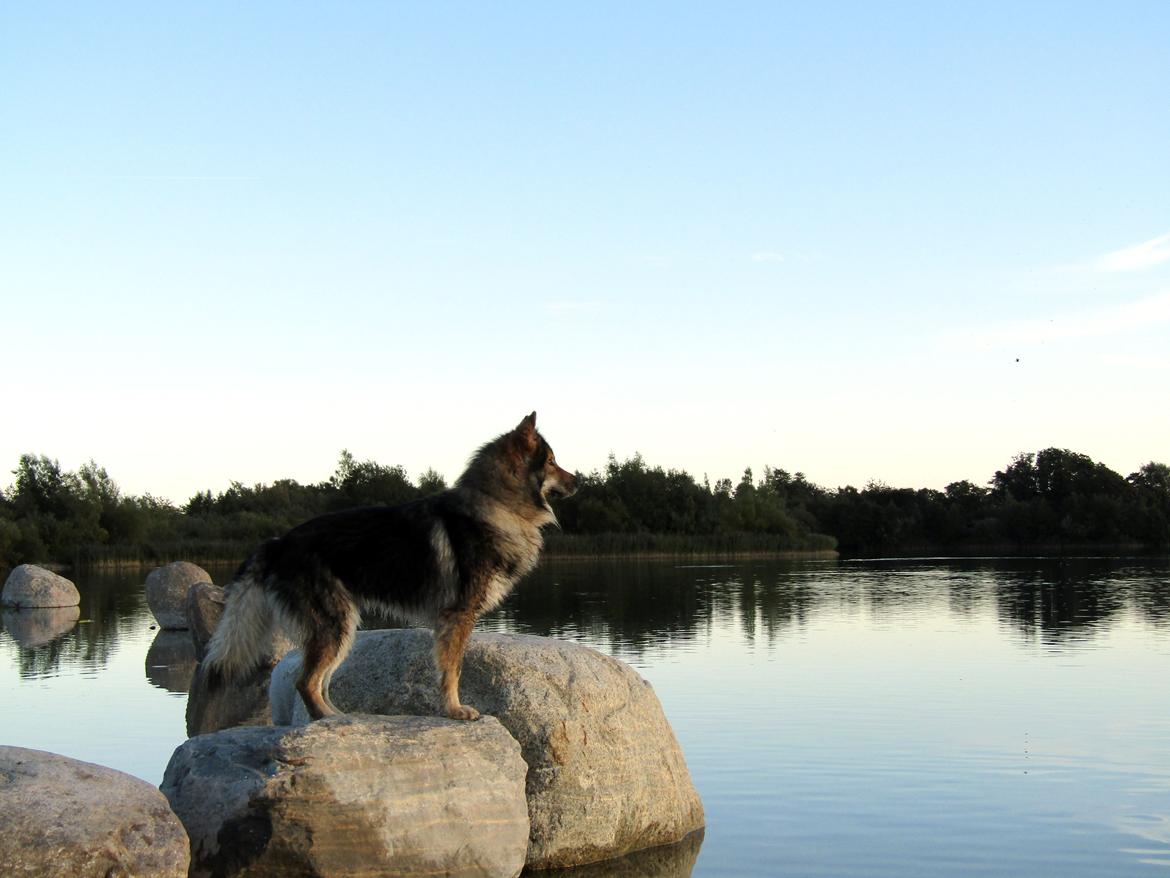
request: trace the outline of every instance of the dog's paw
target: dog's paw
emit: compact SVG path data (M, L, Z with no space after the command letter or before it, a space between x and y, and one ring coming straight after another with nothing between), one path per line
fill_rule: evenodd
M467 705L460 704L447 708L446 712L449 717L456 720L471 721L480 719L480 713L475 709Z

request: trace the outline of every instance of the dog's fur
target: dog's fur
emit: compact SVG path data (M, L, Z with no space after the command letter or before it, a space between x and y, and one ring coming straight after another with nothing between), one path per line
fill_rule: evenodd
M550 446L536 430L534 411L513 430L480 447L452 489L397 506L359 508L317 517L260 546L241 566L227 590L226 610L210 642L202 672L210 689L246 674L258 665L273 629L278 625L303 646L303 667L297 687L313 719L339 713L329 698L329 679L350 650L362 609L387 611L433 628L443 710L451 718L473 721L480 714L458 699L462 655L476 619L496 606L520 578L535 566L543 543L541 527L557 521L548 500L573 494L578 479L557 465Z

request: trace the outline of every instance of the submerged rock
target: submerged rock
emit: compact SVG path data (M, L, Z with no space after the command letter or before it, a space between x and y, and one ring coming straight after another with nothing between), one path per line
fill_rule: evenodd
M148 605L161 628L179 630L187 628L186 606L188 590L196 583L212 581L211 576L199 566L185 561L178 561L153 569L146 578L145 591Z
M80 617L80 608L76 606L62 607L15 609L3 609L2 619L4 628L22 648L34 648L45 645L67 634L74 628Z
M461 691L464 702L494 717L518 740L528 767L527 794L531 824L528 865L543 869L576 865L617 857L632 851L678 842L704 825L704 812L675 736L650 685L628 665L579 644L526 635L476 634L470 640L464 661ZM331 697L340 709L359 713L438 715L439 707L430 631L402 629L359 632L351 653L332 678ZM273 673L270 694L274 723L309 721L294 686L300 664L300 651L289 652Z
M31 564L21 564L11 571L0 594L0 605L19 608L49 608L78 606L80 602L79 592L71 581L47 569Z
M523 867L529 827L524 794L525 767L517 742L494 720L468 724L438 718L349 716L330 718L301 728L270 727L238 728L193 738L174 751L161 787L191 838L191 876L361 876L384 875L517 876Z
M111 876L152 876L186 878L190 859L186 832L159 790L145 782L115 770L42 751L0 745L0 876L69 876L73 878L107 878Z

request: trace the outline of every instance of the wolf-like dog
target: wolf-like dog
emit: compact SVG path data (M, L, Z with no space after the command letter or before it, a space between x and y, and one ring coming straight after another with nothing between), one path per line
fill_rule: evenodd
M542 527L557 521L549 501L574 494L578 478L559 466L551 448L537 430L535 411L512 430L481 446L451 489L397 506L360 508L319 516L259 546L242 564L228 587L225 612L211 639L201 672L210 690L251 671L259 664L274 627L278 626L303 647L303 665L297 688L312 719L340 713L329 697L329 679L350 650L362 610L389 611L414 622L433 626L442 708L447 717L463 720L476 720L480 713L459 701L459 682L463 652L477 618L494 608L537 562L543 544Z

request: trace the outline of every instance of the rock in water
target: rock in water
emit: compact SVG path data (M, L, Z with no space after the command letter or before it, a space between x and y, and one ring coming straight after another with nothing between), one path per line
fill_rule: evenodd
M194 646L197 661L202 661L206 654L207 646L223 614L226 604L226 596L223 588L215 585L209 581L196 583L189 588L185 601L185 616Z
M30 564L21 564L11 571L0 594L0 605L21 608L45 608L78 606L80 602L80 595L74 584L69 580L44 568Z
M200 567L190 562L178 561L152 570L145 580L145 592L148 605L161 628L179 630L187 628L186 607L188 590L198 582L212 582L210 575Z
M528 865L542 869L571 866L617 857L632 851L677 842L704 825L704 812L676 738L650 685L626 664L580 644L524 635L475 634L463 659L462 701L497 719L519 741L528 767L527 790L531 828ZM430 631L410 629L359 632L351 653L332 678L331 697L340 709L359 713L438 715L439 709ZM270 695L274 723L305 722L309 719L293 687L299 670L300 651L290 652L274 670Z
M153 876L183 878L188 875L189 851L186 832L160 792L150 784L115 770L41 751L0 745L0 876L70 876L74 878L105 878L109 876Z
M347 716L326 719L303 727L252 727L231 729L191 739L174 751L161 787L191 836L192 876L355 876L391 875L516 876L523 867L529 827L524 795L525 766L517 742L493 719L471 724L436 718Z

